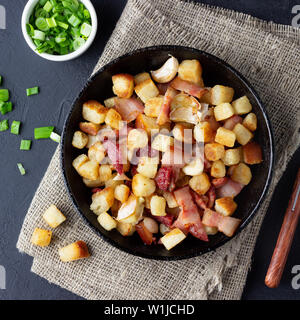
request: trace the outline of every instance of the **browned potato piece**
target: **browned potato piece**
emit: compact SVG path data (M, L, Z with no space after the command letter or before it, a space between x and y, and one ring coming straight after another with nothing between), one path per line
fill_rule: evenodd
M80 131L76 131L73 136L72 143L73 147L80 149L83 149L87 144L89 139L87 135L84 133Z
M110 231L115 228L117 227L117 221L113 218L106 212L102 213L98 216L97 220L99 223L105 230Z
M242 145L244 145L248 143L253 137L253 134L245 127L241 124L237 123L239 124L236 124L233 130L236 136L237 141Z
M161 241L167 250L170 250L186 238L186 236L180 229L176 228L172 230L164 235L161 239Z
M203 142L205 143L210 142L214 139L215 135L215 133L211 126L209 122L203 121L205 122L201 122L194 126L194 138L195 138L197 142Z
M149 117L143 114L139 114L136 120L135 124L136 128L144 129L147 132L148 136L151 136L151 132L152 130L158 132L160 128L158 124L156 123L156 119Z
M90 256L87 245L84 241L77 241L65 247L59 249L59 254L61 261L66 262L72 261L89 257Z
M250 142L244 146L243 147L243 152L244 162L247 164L253 165L254 164L258 164L262 162L263 161L262 156L262 151L260 146L257 142L251 141L253 142Z
M95 136L97 134L101 127L99 124L97 124L90 122L80 122L79 125L80 130L88 134L89 135Z
M251 131L255 131L257 128L257 118L255 114L253 113L249 113L244 119L242 124L249 130Z
M56 206L52 204L44 213L43 215L43 219L51 226L49 227L55 228L57 227L66 220L66 218L63 214Z
M214 114L215 118L217 121L221 121L229 118L234 115L234 110L231 104L229 103L222 103L218 105L214 108Z
M152 157L140 157L137 169L137 172L141 174L146 177L151 178L155 178L157 171L158 167L159 159L155 157L151 158Z
M84 184L88 187L91 188L101 187L105 185L104 181L101 180L100 177L96 180L91 180L84 178L83 179Z
M200 99L201 104L202 103L205 103L210 105L214 104L212 102L212 92L211 87L208 92L203 95Z
M177 123L173 128L172 132L175 139L182 142L190 144L192 144L193 140L193 131L191 126L190 125L190 124L181 123Z
M151 79L150 74L146 72L142 72L144 73L140 73L134 76L134 81L135 85L137 85L141 83L146 80Z
M155 192L156 186L154 180L153 180L142 175L138 173L139 174L134 175L132 181L132 190L136 197L145 197L149 196Z
M217 133L215 137L215 141L218 143L228 147L233 147L236 139L236 136L234 132L230 130L221 127L217 129Z
M84 178L91 180L97 180L99 176L99 163L95 161L91 160L89 160L81 165L78 169L77 172Z
M170 149L170 147L174 145L174 138L170 136L162 134L158 134L154 139L152 142L151 147L156 150L163 152L165 152Z
M211 103L214 105L218 105L222 103L229 103L232 101L234 94L234 90L233 88L221 85L215 85L211 90Z
M243 163L239 163L233 170L233 172L231 176L231 179L235 181L244 185L248 185L250 182L252 178L251 170L250 169L247 165Z
M223 178L226 174L226 169L224 164L223 161L219 160L215 161L214 161L211 168L211 176L215 178Z
M36 228L35 229L31 238L31 243L38 246L44 247L49 245L51 241L52 233L52 231Z
M108 187L92 195L92 204L91 202L90 208L96 215L100 215L101 213L106 212L110 209L114 202L114 189L110 187Z
M115 199L119 200L122 203L126 202L129 196L130 192L130 191L129 187L124 184L123 184L116 186L116 187L114 191L114 195Z
M89 135L88 136L88 144L87 142L86 148L89 148L98 141L99 141L99 137L96 135L97 136Z
M145 104L148 99L153 98L159 95L159 90L151 79L148 79L144 81L135 86L135 88L134 89L138 97L139 97Z
M148 145L148 136L146 131L142 129L133 129L128 133L127 142L127 146L129 150L138 149L138 148L142 148Z
M99 168L99 180L103 182L106 182L113 178L112 174L112 170L110 165L106 164L101 164Z
M89 158L84 154L82 154L78 156L73 160L72 164L73 166L76 170L77 172L81 165L82 165L88 161L89 161Z
M153 197L152 195L150 202L150 206L151 214L154 216L165 216L166 214L166 210L165 212L166 206L166 201L164 197L159 197L161 196L154 195Z
M222 160L226 166L231 166L237 164L241 161L240 154L240 149L238 148L234 148L236 149L227 149L225 152L224 157L223 155Z
M217 143L206 143L204 149L205 155L208 161L216 161L220 159L224 156L225 152L224 145Z
M90 160L93 160L99 163L104 159L106 151L101 142L98 141L89 148L88 152L88 156Z
M116 96L109 98L105 100L104 99L104 104L106 108L113 108L115 105L115 100Z
M85 120L96 124L100 124L104 122L107 111L107 108L106 108L101 104L98 102L94 100L89 100L83 104L82 115Z
M105 122L108 125L114 129L115 129L119 130L122 126L122 119L121 115L115 110L116 109L110 108L106 115Z
M145 104L144 112L146 115L147 116L156 118L159 114L163 103L164 97L160 95L156 97L148 99Z
M118 221L117 224L117 229L119 233L123 236L131 236L135 231L135 225L134 227L131 223L127 223L120 221Z
M175 208L179 206L174 195L173 194L173 193L166 191L164 191L163 194L163 196L166 200L167 204L169 208Z
M225 198L220 198L215 200L215 210L225 216L230 216L233 214L237 207L237 205L231 197L223 197Z
M134 87L134 79L132 75L128 74L117 74L113 76L112 75L113 89L112 87L114 94L121 98L130 98L133 93Z
M241 97L232 102L232 105L234 109L235 113L235 114L242 115L247 113L251 111L252 110L252 106L247 96L242 96L244 97Z
M193 176L189 181L189 185L193 190L201 195L204 195L209 189L211 185L208 175L205 173L203 173L197 176Z
M178 70L178 76L183 80L191 82L201 86L202 85L203 87L202 72L202 67L199 61L195 59L191 60L183 60L180 64Z

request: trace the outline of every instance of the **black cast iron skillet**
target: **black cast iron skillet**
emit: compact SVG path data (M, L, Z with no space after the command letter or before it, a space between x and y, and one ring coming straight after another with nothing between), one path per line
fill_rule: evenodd
M243 76L225 62L214 56L202 51L191 48L178 46L156 46L136 50L114 60L102 68L92 77L88 81L83 89L75 100L65 123L61 146L61 164L66 185L75 207L86 223L101 237L112 245L131 254L151 259L174 260L194 257L215 249L231 239L220 233L209 237L211 239L207 243L190 236L181 243L169 251L160 245L145 246L136 233L130 237L123 237L115 230L109 232L103 229L97 221L97 217L89 208L91 201L91 191L83 183L81 178L72 166L72 160L84 151L73 148L71 143L73 134L78 129L78 125L81 120L82 103L93 98L101 102L105 99L113 96L111 76L118 73L128 73L134 75L138 73L157 69L166 61L170 54L174 56L180 61L186 59L198 59L203 67L203 75L206 86L212 86L216 84L222 84L235 88L235 98L245 95L250 99L253 109L258 119L258 128L255 135L257 140L263 149L263 163L251 167L253 178L251 182L237 197L238 208L234 216L243 220L236 234L246 227L257 211L265 196L271 180L273 161L273 142L271 126L265 109L255 91Z

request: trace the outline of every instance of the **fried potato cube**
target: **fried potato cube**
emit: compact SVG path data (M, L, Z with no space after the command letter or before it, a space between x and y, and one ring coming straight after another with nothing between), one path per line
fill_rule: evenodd
M124 184L117 185L114 191L114 195L115 199L119 200L122 203L126 202L129 196L130 192L130 191L129 187Z
M134 81L135 85L137 85L149 79L151 79L151 78L150 74L146 72L141 72L143 73L140 73L134 76Z
M237 205L234 201L232 197L224 197L215 200L215 210L225 216L230 216L233 214L237 207Z
M173 137L162 134L158 134L154 139L152 142L152 145L151 145L153 149L163 152L165 152L170 149L170 147L174 145L174 139Z
M178 76L183 80L191 82L199 85L203 83L202 76L202 67L199 61L195 59L191 60L183 60L180 64L178 70Z
M232 105L234 109L235 114L240 115L242 115L248 113L252 110L252 106L247 96L244 96L237 99L232 102Z
M132 75L128 74L117 74L113 76L112 77L113 87L112 89L115 95L116 94L118 97L123 98L129 98L132 96L134 88L134 79Z
M42 229L38 228L35 228L31 238L31 243L38 246L44 247L49 245L51 241L52 235L52 231Z
M118 221L117 224L117 229L119 233L123 236L131 236L135 231L135 225L134 227L131 223L127 223L120 221Z
M90 180L97 180L99 176L99 163L95 161L91 160L89 160L81 165L78 169L77 172L84 178L86 178Z
M141 157L138 164L137 171L139 173L146 177L151 178L153 179L156 175L157 174L158 166L159 159L154 157L153 158L149 157Z
M93 160L99 163L104 159L106 151L101 142L99 141L98 141L89 148L88 152L88 156L90 160Z
M94 144L99 141L99 137L96 135L97 136L89 135L88 136L88 142L86 146L87 149L88 147L88 149Z
M113 204L114 200L114 189L110 187L106 187L106 188L92 195L92 204L91 202L90 208L96 215L100 215L101 213L106 212L110 209Z
M188 125L190 124L181 123L177 123L173 128L172 132L175 139L182 142L190 144L192 144L193 140L193 131L192 126Z
M175 208L179 206L174 195L173 194L173 193L167 191L163 191L163 197L166 199L167 205L169 208Z
M231 179L236 182L240 183L244 185L248 185L250 182L252 178L250 167L243 163L239 163L233 170L233 172L231 176Z
M80 167L82 165L88 161L89 161L89 159L86 154L82 154L78 156L73 160L72 164L74 168L75 168L77 172Z
M136 117L135 127L146 131L149 137L151 136L151 133L158 132L160 128L160 126L156 123L156 119L150 117L143 114L139 114L137 118Z
M105 122L108 125L112 128L115 129L119 130L122 126L122 119L121 115L115 110L116 109L110 108L106 115Z
M205 103L210 105L214 104L212 102L212 92L211 87L208 92L207 92L200 98L200 102L203 103Z
M84 178L83 177L83 182L87 187L92 188L101 187L105 185L105 183L99 178L96 180L91 180Z
M59 249L59 255L60 259L64 262L68 262L81 259L86 258L90 256L87 245L84 241L77 241L64 247Z
M135 149L142 148L148 145L148 136L146 131L142 129L133 129L128 133L127 142L127 146L129 150Z
M88 143L88 139L89 141L88 135L80 131L76 131L73 136L72 142L72 146L79 149L83 149Z
M186 238L186 236L180 229L176 228L165 234L161 239L161 241L167 250L169 250L176 246L177 245Z
M204 225L204 228L208 236L209 235L214 235L218 233L218 228L216 227L212 227Z
M104 99L104 104L106 108L113 108L115 105L115 100L116 96L109 98L105 100Z
M229 103L222 103L214 107L214 114L215 118L217 121L221 121L229 118L234 115L234 110L231 104Z
M243 151L244 162L247 164L253 165L254 164L258 164L262 162L263 161L262 154L262 150L260 146L257 142L252 141L242 147Z
M246 145L253 137L253 134L245 127L241 124L237 123L239 124L236 124L233 130L234 134L235 133L237 141L242 145Z
M134 89L138 97L139 97L145 104L148 99L153 98L159 95L159 90L151 79L148 79L144 81L135 86L135 88Z
M99 168L99 180L103 182L106 182L113 178L112 173L112 169L110 165L106 164L101 164Z
M202 173L204 168L204 164L203 160L199 158L196 158L193 160L185 166L182 170L186 175L191 176L196 176ZM177 184L183 179L181 179L175 184ZM184 178L187 179L189 178ZM185 181L187 181L186 179Z
M135 196L140 197L145 197L149 196L155 192L156 186L154 180L151 179L146 177L139 173L135 175L134 174L132 181L132 190Z
M215 135L215 133L213 129L211 127L210 123L206 121L202 122L201 122L194 126L194 137L197 142L203 142L205 143L210 142L214 139Z
M165 198L160 196L154 195L153 197L152 195L150 202L150 206L151 214L154 216L165 216L166 214L166 200Z
M204 149L205 155L208 161L216 161L220 159L224 156L225 152L225 150L224 145L217 143L206 143Z
M88 134L89 135L96 136L101 127L99 124L97 124L90 122L80 122L79 125L80 130Z
M201 195L204 195L209 189L211 185L210 180L207 174L206 173L202 173L202 174L192 177L189 181L189 186L196 192Z
M234 90L233 88L221 85L215 85L211 90L211 103L214 105L218 105L222 103L229 103L232 101L234 94Z
M235 143L236 137L236 136L235 132L232 131L224 128L222 127L221 127L217 129L217 132L215 138L215 142L216 142L225 146L229 147L233 147Z
M253 113L249 113L244 119L242 123L247 129L251 131L255 131L257 128L257 118L255 114Z
M43 219L48 223L50 227L55 228L57 227L66 220L66 218L63 214L56 206L52 204L44 213L43 215Z
M237 164L241 161L240 154L241 153L239 148L234 148L236 149L227 149L225 152L224 157L223 155L222 160L226 166L231 166Z
M164 97L160 95L159 96L152 98L148 99L145 104L144 112L147 116L156 118L159 114L163 103Z
M149 195L151 196L144 197L145 201L144 205L146 207L144 208L150 209L150 203L151 199L154 194Z
M106 212L102 212L98 217L97 220L99 223L105 230L110 231L115 228L117 227L117 221Z
M115 173L114 173L109 180L105 181L105 186L106 188L110 187L114 190L116 187L117 186L124 183L124 181L122 180L114 180L114 178L119 174Z
M104 122L106 114L108 109L98 102L94 100L89 100L83 104L82 113L83 118L88 121L96 124L100 124Z
M225 164L220 160L216 160L218 161L214 161L211 168L211 176L215 178L222 178L226 175L226 171Z

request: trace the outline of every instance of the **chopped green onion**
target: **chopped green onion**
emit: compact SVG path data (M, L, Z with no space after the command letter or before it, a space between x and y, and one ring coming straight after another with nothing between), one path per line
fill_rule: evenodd
M52 10L53 6L50 1L47 1L44 6L43 8L46 12L50 12Z
M64 34L60 34L56 37L55 38L55 42L59 44L66 41L66 36L65 38Z
M6 115L5 114L12 111L12 102L6 102L0 101L0 111L2 115Z
M83 45L85 44L85 40L81 38L78 38L73 41L73 46L75 51Z
M38 17L35 22L36 27L40 30L44 32L48 31L49 29L48 25L45 18L42 17Z
M4 131L8 130L9 128L8 120L7 119L3 119L5 120L0 121L0 130L1 132Z
M34 30L34 34L33 34L32 38L35 39L43 41L45 40L45 33L42 31L38 30Z
M48 0L39 0L39 4L42 6L44 6L47 1Z
M77 27L81 22L81 20L73 14L68 20L68 21L73 27Z
M26 26L27 32L30 36L33 36L34 32L34 29L32 25L31 24L27 24Z
M56 21L54 17L50 17L52 18L46 18L46 22L47 22L49 28L53 28L57 26Z
M86 19L90 19L90 14L88 10L86 9L84 9L83 12L84 16Z
M35 128L34 131L34 135L35 139L45 139L50 138L50 136L54 128L53 126L48 126L50 127L45 127Z
M60 21L57 21L57 25L61 27L66 30L69 28L69 25Z
M9 100L9 93L8 89L0 89L0 101L4 101L4 102Z
M80 32L80 33L86 37L89 37L90 34L92 29L92 26L86 23L84 23L81 25Z
M20 150L24 150L26 151L30 150L31 146L31 140L21 140L20 146Z
M21 163L17 163L17 166L21 174L21 175L25 175L26 173L26 172L22 164Z
M39 93L39 87L37 86L32 88L27 88L26 91L27 96L35 95Z
M20 121L16 121L14 120L11 125L11 132L12 134L19 135L20 127L21 123Z
M60 139L61 139L60 135L56 134L58 133L52 132L51 131L50 138L50 139L54 141L55 142L60 143Z

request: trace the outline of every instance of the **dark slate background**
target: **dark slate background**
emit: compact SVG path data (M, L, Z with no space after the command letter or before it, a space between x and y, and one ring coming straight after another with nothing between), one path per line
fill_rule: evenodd
M7 13L7 30L0 30L0 73L4 78L3 86L10 89L15 110L3 118L22 121L21 138L33 139L33 128L48 125L55 125L58 133L62 131L63 123L71 102L86 81L103 49L125 5L126 0L93 0L99 19L99 27L97 36L91 48L82 56L74 61L62 63L51 62L40 58L29 49L22 36L20 24L22 11L26 0L0 0L0 5L5 6ZM32 258L19 253L15 247L20 229L28 207L57 145L51 141L33 141L31 151L19 151L20 137L6 132L0 134L0 175L1 179L0 204L0 264L7 269L7 290L0 290L0 299L79 299L81 298L52 284L30 272ZM259 236L253 259L253 263L243 295L243 299L300 299L300 290L294 290L291 285L292 276L291 271L293 266L300 263L300 229L298 228L280 287L276 289L267 289L264 284L264 278L288 201L295 175L300 162L300 150L298 150L277 188ZM297 4L297 0L255 0L251 1L237 0L233 1L215 0L205 0L204 3L236 10L267 20L290 25L292 17L291 8ZM25 89L36 85L40 86L40 94L27 98ZM16 162L22 162L27 171L25 176L20 175L16 166Z

